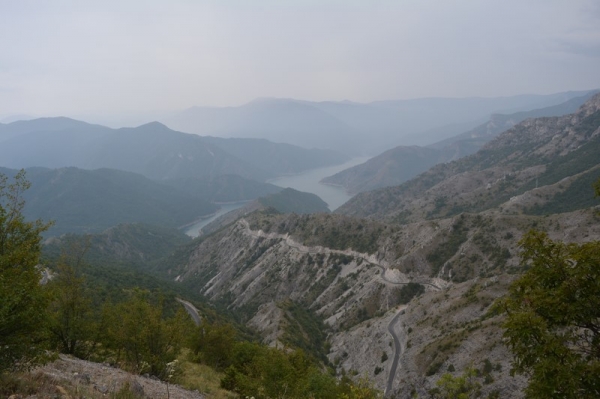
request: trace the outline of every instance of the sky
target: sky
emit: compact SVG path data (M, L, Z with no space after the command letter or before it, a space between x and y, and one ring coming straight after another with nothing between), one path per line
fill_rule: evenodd
M546 94L563 91L600 88L600 0L289 0L176 0L60 1L0 0L0 117L11 115L54 116L63 115L88 120L118 121L136 117L152 119L194 106L237 106L261 97L293 98L313 101L346 100L359 102L427 97L491 97L521 94Z

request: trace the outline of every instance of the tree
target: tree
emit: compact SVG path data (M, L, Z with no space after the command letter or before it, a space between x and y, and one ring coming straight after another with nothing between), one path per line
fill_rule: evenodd
M236 341L236 332L232 325L228 324L214 324L204 323L197 327L191 337L189 345L197 360L210 366L218 371L222 371L231 365L234 345Z
M454 377L449 373L444 374L436 383L436 388L432 389L430 392L433 398L440 399L466 399L479 397L481 386L475 379L477 372L473 367L470 367L465 370L461 376Z
M25 221L22 212L25 203L21 194L31 186L25 177L25 172L22 170L16 174L12 183L6 176L0 173L0 371L15 369L26 368L40 361L45 353L43 343L47 301L43 288L40 284L40 271L36 269L41 249L41 233L49 228L50 224L38 220L31 222Z
M507 313L504 336L509 347L514 354L513 371L529 375L530 379L526 392L527 398L600 398L600 241L581 244L567 244L550 240L545 233L529 231L520 242L522 250L521 263L530 269L510 286L508 294L497 305Z
M134 290L130 299L115 306L107 306L106 311L108 315L106 344L118 353L120 361L133 372L140 373L148 373L163 379L167 377L169 371L167 365L175 359L179 353L183 343L184 336L191 328L191 322L188 315L181 309L171 318L163 318L163 310L162 301L156 304L151 303L148 293L140 290Z
M99 330L94 320L90 303L90 299L86 292L83 277L80 277L78 272L83 263L83 258L89 246L89 240L82 246L73 243L62 253L57 265L57 276L48 284L51 296L49 329L54 340L62 352L85 358L89 355L89 350L93 349L92 336L94 331Z

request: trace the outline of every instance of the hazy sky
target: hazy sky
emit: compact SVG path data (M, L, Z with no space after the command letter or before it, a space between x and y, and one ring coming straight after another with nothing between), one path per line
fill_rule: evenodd
M149 0L56 1L0 0L0 115L24 113L40 116L131 115L182 109L195 105L238 105L259 97L286 97L310 100L350 100L364 102L375 100L439 96L496 96L600 88L600 0L483 0L307 1Z

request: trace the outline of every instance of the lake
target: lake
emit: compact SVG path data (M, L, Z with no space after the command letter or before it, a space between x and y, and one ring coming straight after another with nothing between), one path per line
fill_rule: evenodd
M352 159L346 163L334 166L313 169L296 175L285 176L269 180L269 183L285 188L292 188L301 191L312 193L317 195L327 203L330 210L333 211L349 200L353 196L346 193L344 189L319 183L319 181L325 177L330 176L343 170L359 164L363 163L369 159L368 157L361 157ZM245 205L249 201L240 202L225 204L221 204L221 209L211 216L185 228L184 232L189 236L196 237L199 235L199 230L220 216Z
M370 158L367 157L361 157L352 159L344 164L314 169L295 175L278 177L267 182L285 188L289 187L301 191L312 193L317 195L327 203L330 210L333 211L346 202L352 197L342 188L322 184L318 182L324 178L335 174L343 170L365 162Z
M221 207L216 213L189 226L185 227L184 232L187 236L196 237L199 235L199 230L220 216L245 205L250 201L242 201L244 202L239 202L223 204L220 205Z

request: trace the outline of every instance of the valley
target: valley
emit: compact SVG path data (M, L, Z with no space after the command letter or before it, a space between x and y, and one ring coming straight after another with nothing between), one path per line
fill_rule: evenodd
M494 305L509 292L511 284L528 268L520 261L521 240L532 229L547 232L549 239L575 244L599 241L598 204L591 185L600 180L598 157L600 95L594 95L572 114L524 120L496 135L473 154L434 166L401 184L351 195L340 188L319 183L323 177L371 163L362 158L260 181L227 173L209 179L186 176L152 179L136 173L108 170L28 168L33 184L24 212L34 219L42 210L58 217L55 230L50 230L42 252L48 267L44 281L51 285L56 273L60 277L63 252L83 247L87 265L80 270L97 292L91 302L127 300L132 284L164 294L171 312L183 307L201 328L230 328L240 337L240 346L248 339L265 348L300 350L340 382L366 379L387 397L427 396L436 389L439 380L474 368L479 370L474 379L481 397L521 397L529 381L524 375L511 376L512 356L502 337L505 317ZM85 193L93 211L82 209L78 217L73 206ZM184 220L202 219L177 231ZM224 386L239 384L222 376ZM102 207L126 211L102 213ZM17 170L2 169L9 176L16 176ZM275 157L273 162L282 166L286 159ZM88 214L105 223L94 225ZM87 227L83 231L73 228L79 223ZM221 199L233 199L231 203L219 204ZM158 215L173 222L156 221ZM417 151L408 149L406 160Z
M100 2L0 0L0 399L600 399L600 2L594 0L542 1L308 1L304 0Z

